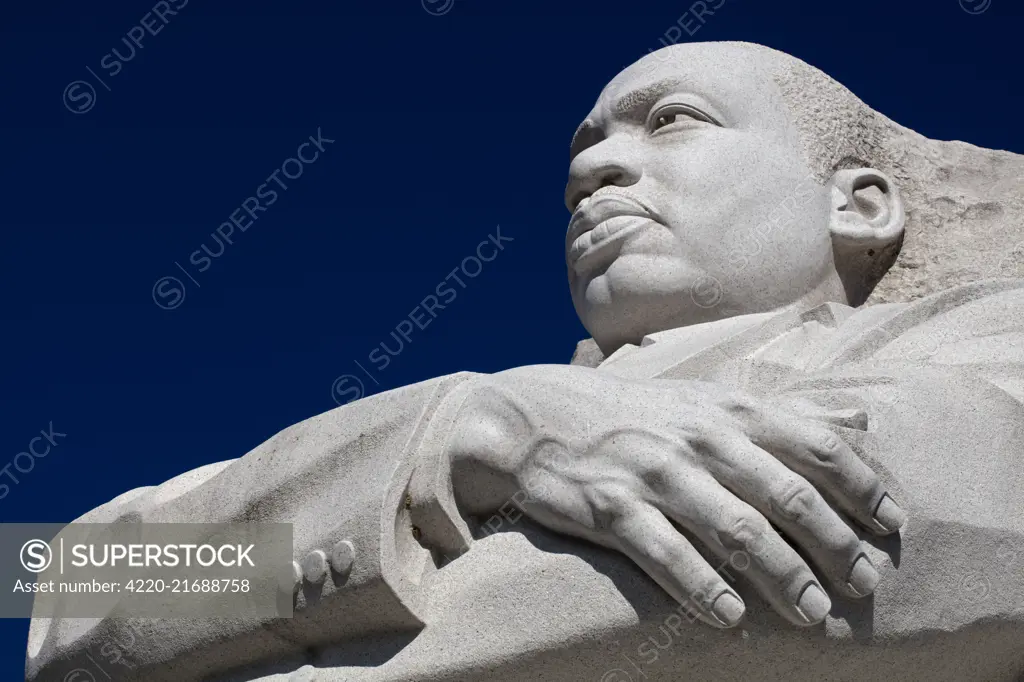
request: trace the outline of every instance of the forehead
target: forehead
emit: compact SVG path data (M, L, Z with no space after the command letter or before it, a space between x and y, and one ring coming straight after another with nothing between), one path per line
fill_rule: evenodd
M789 139L793 133L788 110L772 75L769 63L773 55L769 51L736 46L700 43L672 46L649 54L621 72L605 88L587 119L598 126L604 126L618 120L630 119L662 98L674 94L690 95L704 101L724 117L727 127L763 130Z

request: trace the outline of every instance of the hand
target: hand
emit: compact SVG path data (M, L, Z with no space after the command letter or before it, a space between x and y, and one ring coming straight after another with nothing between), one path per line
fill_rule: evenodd
M678 601L692 604L703 621L719 627L735 626L746 611L741 599L673 524L677 524L723 560L733 560L774 608L792 623L805 627L824 620L832 603L810 567L775 528L806 553L816 568L845 596L862 597L873 592L880 576L862 549L858 536L822 495L876 535L894 533L906 516L885 491L877 475L823 422L785 409L786 403L767 403L705 382L627 380L587 368L559 366L517 368L481 379L459 412L451 445L453 487L460 506L472 514L488 513L511 500L529 517L549 528L622 551Z

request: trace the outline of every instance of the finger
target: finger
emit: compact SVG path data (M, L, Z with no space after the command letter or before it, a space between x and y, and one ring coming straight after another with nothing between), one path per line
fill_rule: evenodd
M837 505L875 534L882 535L897 532L906 520L906 514L895 502L876 473L834 432L819 423L779 411L771 411L769 417L754 425L749 435L752 442L773 455L793 471L801 475L835 501Z
M610 527L622 551L675 599L690 607L690 611L704 622L719 628L729 628L739 623L746 610L742 600L689 542L657 509L645 503L638 503L617 517Z
M809 555L812 560L842 593L855 598L863 597L873 592L880 579L878 571L864 552L860 538L809 482L763 450L743 438L723 439L719 452L722 459L712 465L711 473L719 477L719 482L759 511Z
M806 417L845 428L863 431L867 431L869 423L868 415L865 410L856 408L842 409L827 409L810 400L796 396L784 396L779 398L779 405L782 409L795 415Z
M794 549L774 530L763 515L719 484L714 478L680 474L665 477L664 499L658 505L666 514L692 533L712 551L728 563L728 568L746 576L781 615L796 625L809 626L821 622L831 609L831 601L810 568Z

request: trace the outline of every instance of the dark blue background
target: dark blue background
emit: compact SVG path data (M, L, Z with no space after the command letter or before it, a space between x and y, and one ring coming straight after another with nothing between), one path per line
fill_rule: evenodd
M575 317L566 287L562 241L568 215L562 204L569 138L605 83L620 69L654 47L691 2L525 2L458 0L444 16L431 16L417 0L352 2L192 0L112 78L99 62L143 16L155 3L133 1L60 4L43 1L5 8L0 46L5 73L0 138L4 164L0 307L4 347L0 468L50 424L68 436L0 499L0 521L67 521L134 487L156 484L201 464L240 456L282 428L335 406L331 383L344 374L359 376L370 393L459 370L491 371L531 363L566 362L584 331ZM989 10L972 16L955 0L768 3L728 0L692 40L744 39L777 47L824 69L888 116L928 136L1023 152L1020 38L1024 8L1017 0L993 0ZM211 234L317 127L336 142L243 234L202 274L187 259ZM513 241L468 287L380 373L366 357L497 226ZM21 676L28 621L1 621L2 680ZM65 85L80 78L94 85L97 101L88 113L72 114L61 101ZM186 299L173 311L155 305L151 288L164 275L183 279ZM197 278L198 288L177 269L176 260ZM104 78L110 92L96 83L87 66Z

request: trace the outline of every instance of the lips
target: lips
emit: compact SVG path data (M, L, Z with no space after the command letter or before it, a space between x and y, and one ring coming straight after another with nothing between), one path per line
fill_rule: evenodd
M637 199L616 188L601 188L577 206L569 225L566 238L567 262L579 275L615 258L622 243L645 224L658 221L654 213Z

